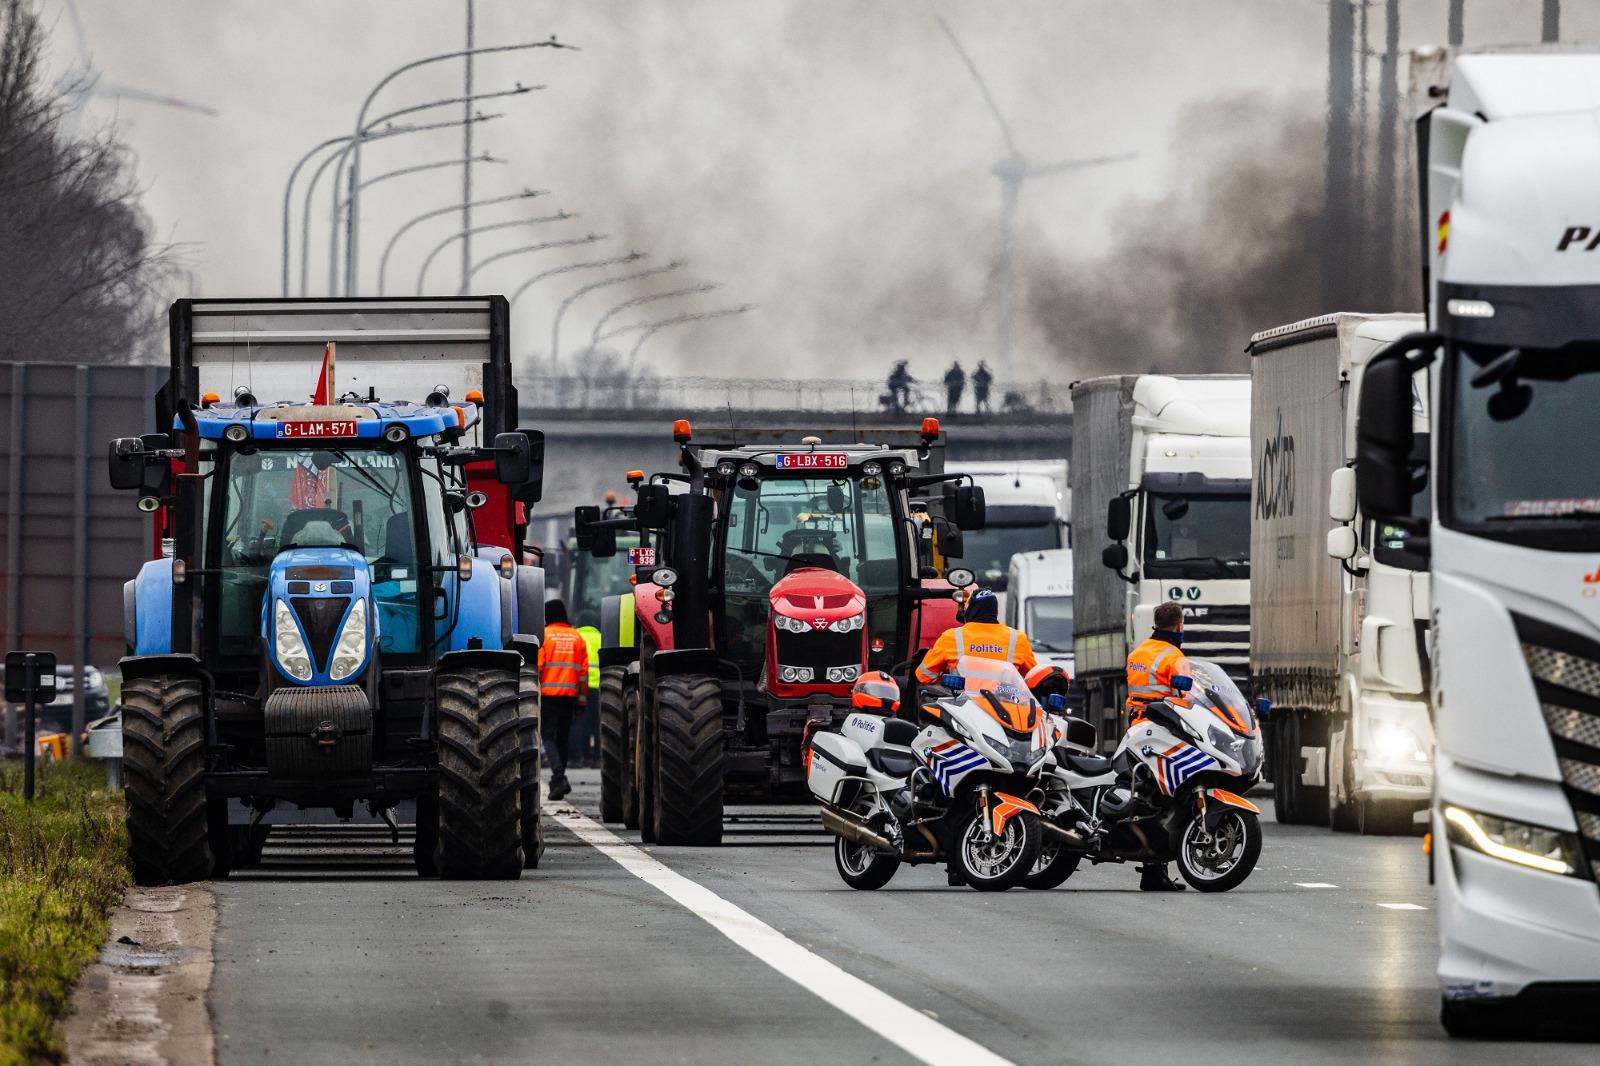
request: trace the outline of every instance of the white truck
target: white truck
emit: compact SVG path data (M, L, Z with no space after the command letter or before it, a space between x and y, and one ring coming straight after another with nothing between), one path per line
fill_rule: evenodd
M1357 477L1361 509L1381 523L1373 557L1382 563L1431 571L1433 612L1432 694L1436 735L1431 867L1436 882L1443 1026L1453 1035L1534 1034L1551 1018L1575 1014L1592 1026L1600 991L1600 574L1600 281L1600 52L1573 48L1413 52L1410 91L1421 159L1428 331L1402 338L1368 361L1358 417ZM1413 374L1432 363L1431 509L1414 509Z
M973 571L979 585L998 593L1003 611L1008 590L1010 560L1015 553L1059 549L1067 546L1067 464L1064 459L1046 460L974 461L951 465L952 470L972 476L974 484L984 489L986 504L986 528L964 533L959 565Z
M1277 821L1321 825L1363 832L1411 832L1414 815L1431 797L1433 733L1427 695L1428 575L1373 559L1374 525L1356 510L1354 475L1356 413L1367 359L1393 341L1423 328L1423 316L1411 314L1341 314L1316 318L1257 333L1251 341L1253 476L1251 694L1273 701L1266 734ZM1426 369L1420 370L1413 424L1420 438L1427 439Z
M1063 666L1071 675L1074 671L1073 639L1073 588L1072 553L1070 549L1052 549L1019 553L1012 556L1008 570L1008 591L1003 618L1007 625L1020 629L1027 635L1040 663Z
M1185 613L1185 652L1214 661L1241 683L1247 678L1250 628L1250 379L1244 375L1123 375L1082 380L1072 385L1071 517L1078 548L1074 553L1074 654L1085 711L1105 744L1114 745L1125 732L1126 656L1150 632L1155 605L1168 600L1182 601Z

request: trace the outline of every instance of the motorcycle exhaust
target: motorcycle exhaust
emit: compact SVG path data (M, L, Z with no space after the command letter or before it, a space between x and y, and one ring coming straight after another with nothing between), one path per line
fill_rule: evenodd
M820 811L822 823L827 830L848 840L868 845L878 851L888 854L895 854L899 851L888 839L870 828L867 824L854 816L828 807L822 807Z
M1040 824L1046 836L1076 846L1086 845L1086 840L1075 830L1060 826L1046 819L1040 819Z

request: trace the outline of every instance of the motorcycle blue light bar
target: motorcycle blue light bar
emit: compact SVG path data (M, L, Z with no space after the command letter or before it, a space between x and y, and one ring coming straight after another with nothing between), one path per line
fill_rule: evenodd
M964 690L965 686L965 679L963 675L955 673L948 673L941 676L940 680L940 684L944 687L955 690Z

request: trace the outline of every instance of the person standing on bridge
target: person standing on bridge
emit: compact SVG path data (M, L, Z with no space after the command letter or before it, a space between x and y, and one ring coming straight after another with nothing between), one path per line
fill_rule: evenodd
M897 360L887 380L888 391L887 396L888 407L892 413L899 414L903 413L910 407L910 386L916 382L909 371L907 360Z
M986 409L992 414L992 408L989 402L989 395L994 376L988 367L986 361L980 361L978 369L973 373L972 380L976 413L984 413Z
M542 718L541 727L545 740L546 756L552 772L548 798L558 801L572 791L566 772L573 720L584 708L588 691L588 649L582 635L570 625L564 603L559 599L551 599L545 606L545 638L538 655Z
M965 389L966 375L959 362L955 361L945 375L943 379L947 395L947 414L953 415L957 413L961 399Z

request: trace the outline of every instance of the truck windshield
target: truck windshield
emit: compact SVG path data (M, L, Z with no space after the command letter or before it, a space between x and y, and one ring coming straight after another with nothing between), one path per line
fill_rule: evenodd
M1194 579L1249 578L1250 502L1248 495L1167 494L1151 492L1146 494L1143 556L1145 573L1151 577L1181 577Z
M1072 651L1073 623L1073 601L1071 596L1041 596L1028 598L1025 609L1024 630L1035 649L1050 652L1066 653Z
M361 553L370 565L383 652L414 653L421 649L417 610L418 563L413 522L412 487L405 458L395 451L331 449L268 449L231 455L226 466L226 491L222 516L220 654L227 657L259 654L262 603L272 561L279 552L296 547L346 547Z
M1016 554L1063 548L1061 529L1053 514L1043 518L1035 517L1024 523L1008 524L1000 508L990 508L984 529L963 533L963 555L951 564L971 569L982 586L995 591L1006 591L1008 584L1010 559ZM1030 507L1030 511L1044 510Z
M1459 345L1450 370L1452 423L1448 437L1447 524L1555 550L1592 550L1600 536L1600 450L1595 449L1594 412L1600 408L1600 341L1555 350L1477 345Z
M723 644L733 659L759 660L764 650L770 588L780 577L800 566L820 566L833 570L859 585L867 598L869 634L892 642L897 620L903 538L897 532L889 490L882 478L852 476L833 478L800 478L740 479L728 503L723 582L728 629Z

